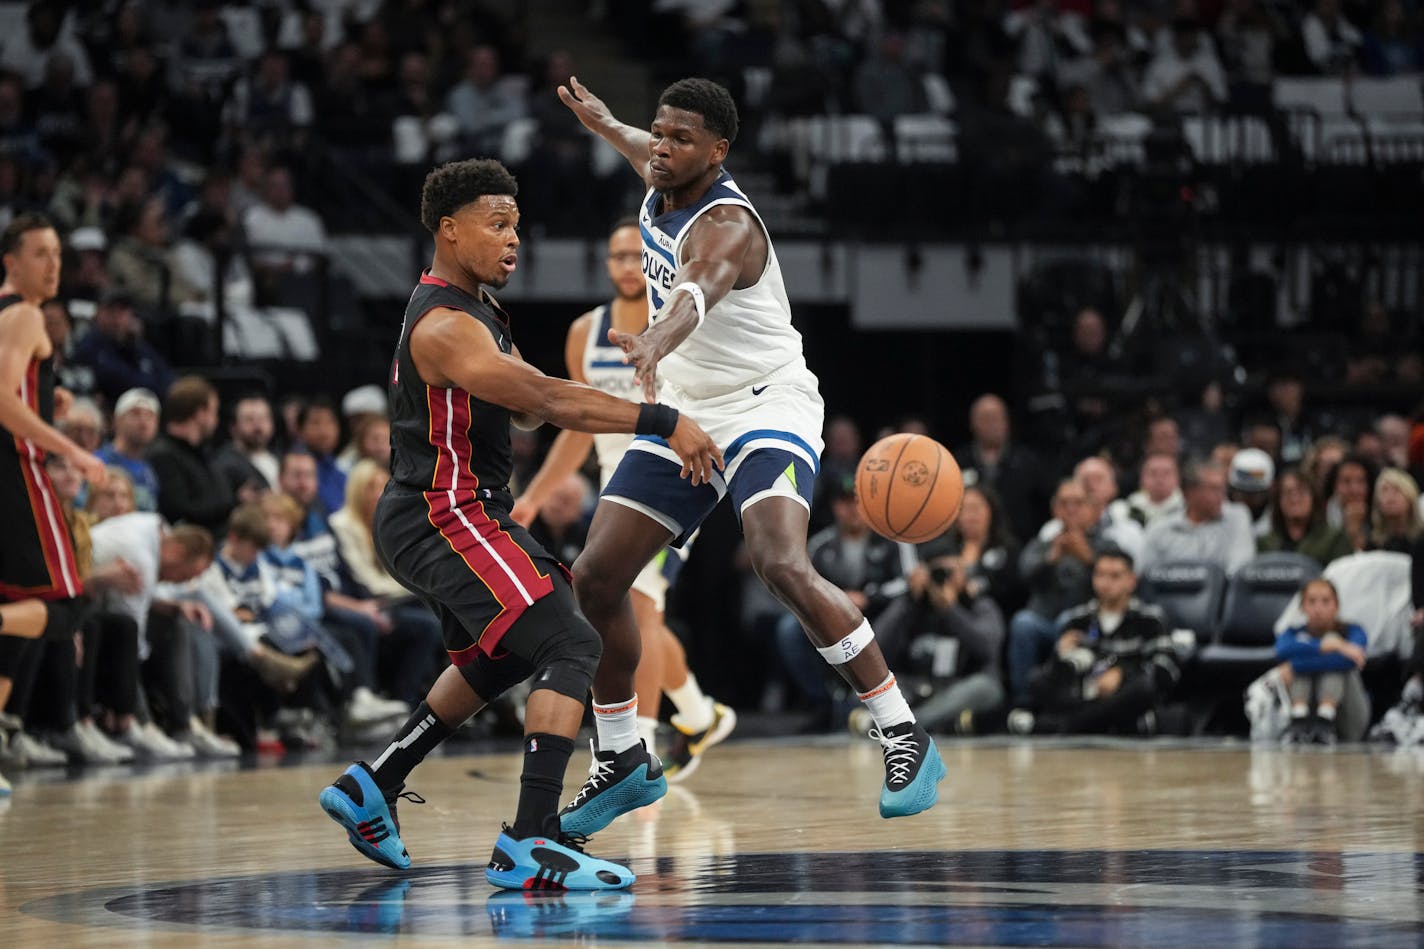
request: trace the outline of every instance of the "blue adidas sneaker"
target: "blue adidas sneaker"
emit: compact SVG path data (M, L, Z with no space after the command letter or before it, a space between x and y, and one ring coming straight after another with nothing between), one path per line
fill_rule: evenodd
M569 804L559 814L563 833L588 837L608 826L618 816L655 802L667 794L667 783L659 760L640 740L637 745L620 753L602 752L590 741L594 754L588 778Z
M373 773L367 764L358 761L321 792L318 803L328 815L347 830L350 843L362 854L372 860L397 870L409 869L411 860L400 836L395 801L402 797L417 803L424 803L423 799L410 792L388 796L384 795L375 783Z
M636 880L635 875L626 867L590 856L581 849L587 837L560 832L559 838L537 835L516 839L507 824L497 839L486 873L487 881L497 887L514 890L606 890L627 888Z
M914 815L933 807L938 798L938 783L946 776L946 769L934 743L926 731L915 722L869 730L869 735L880 743L883 751L886 776L879 802L879 813L884 818Z

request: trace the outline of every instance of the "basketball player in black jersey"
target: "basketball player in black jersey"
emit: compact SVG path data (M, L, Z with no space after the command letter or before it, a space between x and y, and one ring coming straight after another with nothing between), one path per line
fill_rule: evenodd
M95 488L103 485L107 470L103 462L52 427L56 413L63 416L69 394L55 387L53 347L45 329L41 305L56 295L59 283L61 244L52 223L39 214L23 214L13 219L0 236L6 278L0 286L0 524L4 524L4 537L0 544L0 712L9 698L13 678L28 641L44 634L67 637L74 633L78 620L76 601L83 589L67 524L44 464L48 452L65 457ZM9 790L0 776L0 794Z
M409 772L463 721L511 686L534 675L526 708L524 765L515 823L499 835L486 875L493 885L514 889L614 889L629 886L635 877L627 868L583 854L582 839L561 833L557 813L564 775L601 651L599 636L576 608L566 569L510 517L510 422L528 429L544 421L587 432L654 432L668 439L694 484L706 483L723 457L699 426L664 405L630 403L584 385L545 376L518 357L508 316L484 287L502 288L515 269L519 245L515 179L501 164L492 160L467 160L438 167L424 181L421 220L436 238L435 259L411 296L390 377L392 416L392 477L376 509L374 531L377 550L386 568L439 615L452 664L373 765L357 762L320 794L321 806L348 831L350 842L367 857L400 870L410 865L393 809Z

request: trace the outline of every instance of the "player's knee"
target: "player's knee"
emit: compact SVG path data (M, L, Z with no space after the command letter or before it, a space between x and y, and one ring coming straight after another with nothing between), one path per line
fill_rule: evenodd
M797 556L793 553L762 554L753 558L753 566L757 574L769 591L780 600L784 602L796 600L798 593L805 590L811 578L811 570L808 562L804 556Z
M548 689L582 702L586 700L602 655L602 641L592 626L585 621L569 624L558 636L552 638L536 659L537 671L531 683L531 690Z
M600 568L598 564L585 557L580 557L572 567L574 592L580 608L586 613L601 614L614 609L627 590L609 570Z

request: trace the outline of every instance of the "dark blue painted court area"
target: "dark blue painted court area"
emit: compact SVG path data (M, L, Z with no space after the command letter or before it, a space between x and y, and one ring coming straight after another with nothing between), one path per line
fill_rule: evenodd
M1413 947L1424 945L1419 925L1424 855L1377 853L1139 851L971 851L959 852L756 854L701 859L663 858L633 864L641 876L632 891L537 896L491 890L479 865L452 865L416 869L403 875L368 867L217 879L124 890L87 891L30 903L22 911L56 920L128 928L199 927L205 931L390 935L430 939L593 940L608 944L666 941L911 945L1209 947Z

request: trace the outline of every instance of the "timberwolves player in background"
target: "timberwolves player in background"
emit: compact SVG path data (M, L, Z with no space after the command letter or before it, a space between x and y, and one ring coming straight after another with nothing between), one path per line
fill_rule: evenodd
M593 686L598 745L588 780L560 815L564 830L590 835L624 813L662 797L667 782L637 737L635 678L640 640L627 592L636 575L666 544L682 545L725 494L731 496L753 567L769 590L794 613L821 655L855 688L877 725L870 733L883 747L885 778L878 809L884 818L916 814L934 805L945 766L928 734L917 723L879 649L868 621L842 592L815 573L806 551L810 499L822 449L823 403L791 317L780 268L763 222L722 165L739 126L735 105L724 87L703 79L682 79L663 91L649 132L616 121L603 102L572 77L557 93L585 126L621 151L649 186L641 208L642 266L654 316L641 335L611 330L608 339L622 348L649 401L659 396L704 426L724 452L726 470L700 486L680 479L676 452L655 435L636 438L606 487L596 510L585 550L573 566L579 605L604 639L604 654Z
M668 782L687 779L699 765L703 751L724 740L736 726L735 711L706 697L688 668L684 647L666 625L664 615L668 588L683 560L678 551L663 549L648 563L633 581L630 596L636 622L641 635L641 656L634 682L636 693L646 699L637 718L638 735L649 751L654 751L660 695L666 693L677 710L671 719L677 735L663 763ZM568 329L565 356L569 377L625 399L639 401L642 395L633 366L625 361L622 349L609 341L609 330L635 335L647 328L649 303L641 268L641 239L637 219L627 218L615 224L608 241L607 270L617 294L614 300L581 315ZM625 434L592 435L567 429L556 438L545 461L515 505L512 516L527 528L555 486L582 467L590 449L596 450L602 486L607 484L633 437Z
M400 870L411 862L400 836L394 805L411 770L462 722L515 683L534 677L527 704L524 760L515 822L499 833L486 876L493 885L515 889L603 889L627 887L634 879L627 868L583 854L580 837L560 831L557 813L564 775L601 649L598 635L578 611L564 568L510 518L510 423L532 428L544 421L591 432L641 432L665 437L693 483L705 484L722 461L717 447L696 423L665 405L629 403L587 386L545 376L519 358L508 316L484 287L503 287L517 266L519 215L514 177L496 160L468 160L432 170L422 187L421 220L435 237L435 258L410 298L391 371L392 445L391 479L375 511L376 550L389 571L439 615L452 663L374 764L356 763L320 794L320 803L362 855Z
M0 720L28 641L44 634L68 638L80 621L77 600L83 591L67 522L44 465L49 452L66 458L94 488L104 485L107 470L102 461L52 427L56 415L64 416L69 394L55 387L52 344L47 334L40 306L58 292L62 246L53 225L40 214L17 215L0 235L6 279L0 287L0 523L6 526L0 547ZM10 791L0 775L0 795Z

